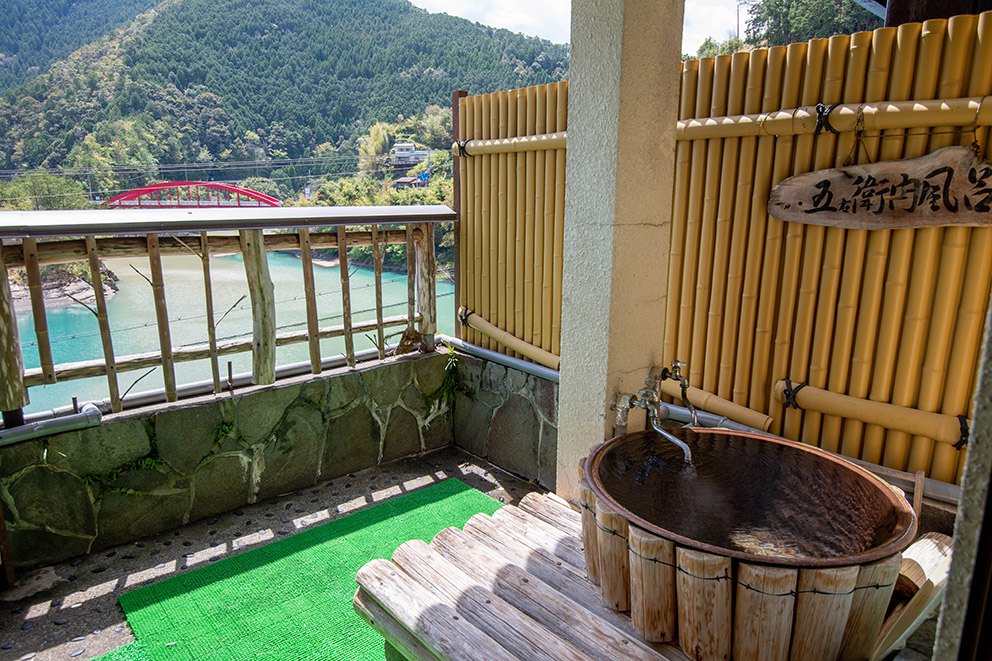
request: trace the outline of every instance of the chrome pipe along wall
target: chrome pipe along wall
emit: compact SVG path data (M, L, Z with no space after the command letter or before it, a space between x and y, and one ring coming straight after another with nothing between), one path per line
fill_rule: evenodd
M24 425L8 429L0 429L0 447L44 436L96 426L102 422L102 413L95 403L87 402L81 408L79 412L74 414L25 422Z

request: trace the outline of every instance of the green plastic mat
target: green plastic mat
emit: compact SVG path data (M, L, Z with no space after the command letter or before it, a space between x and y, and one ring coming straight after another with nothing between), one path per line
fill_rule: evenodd
M103 661L187 661L261 659L279 660L332 659L347 661L383 659L383 639L354 613L352 605L357 570L372 558L389 558L397 546L411 538L428 541L444 527L463 526L474 513L494 513L501 504L453 478L418 491L388 501L253 550L121 595L119 600L137 642L103 656Z

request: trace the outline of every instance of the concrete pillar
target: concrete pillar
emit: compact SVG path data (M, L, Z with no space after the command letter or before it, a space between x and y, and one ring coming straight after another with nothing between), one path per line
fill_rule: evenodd
M572 0L572 17L564 244L561 376L559 395L557 489L563 497L577 502L577 464L590 448L607 438L613 424L608 409L618 392L633 392L642 386L650 368L660 362L666 302L683 11L683 0Z

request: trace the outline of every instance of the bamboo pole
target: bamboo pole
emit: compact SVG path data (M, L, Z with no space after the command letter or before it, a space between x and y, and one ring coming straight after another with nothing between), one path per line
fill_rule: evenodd
M120 398L112 338L108 320L106 301L101 275L99 258L96 248L95 238L87 235L86 240L89 256L88 260L96 307L96 314L99 328L108 384L108 390L113 413L120 412L122 408Z
M464 146L468 156L500 154L512 154L530 151L539 151L565 149L567 142L567 132L563 129L536 135L509 135L505 137L485 139L474 139ZM458 150L458 145L452 145L453 152ZM518 90L511 90L512 93Z
M972 230L962 292L948 366L948 376L941 407L943 414L968 414L972 391L970 387L977 363L985 310L989 297L989 286L992 275L992 261L987 258L992 252L992 233L988 227ZM984 13L978 16L975 46L968 91L973 94L983 90L992 91L992 68L987 66L992 50L992 14ZM958 457L964 453L950 447L939 445L935 448L930 474L936 479L951 483L956 480L955 470ZM988 136L987 131L979 130L974 137L980 145ZM961 143L968 139L962 134Z
M372 245L374 272L374 282L376 306L376 347L378 351L380 360L385 360L385 344L383 324L382 305L383 296L382 287L382 279L383 261L378 242L378 234L376 226L372 226L372 235L373 241ZM461 232L461 226L458 231Z
M859 420L867 424L880 426L886 429L908 434L919 433L944 443L954 444L960 440L960 422L956 416L932 412L835 393L812 386L806 386L793 396L801 409L829 415L843 416L855 420ZM774 388L774 398L781 403L785 402L785 381L778 381Z
M685 223L685 239L682 270L683 274L681 286L679 320L675 357L681 359L691 355L692 345L692 331L694 319L695 282L699 261L707 166L707 161L710 151L707 144L701 141L692 144L692 163ZM713 87L715 62L707 58L699 61L699 67L695 103L695 116L705 116L709 111Z
M459 215L457 231L459 239L459 267L456 278L461 287L455 303L456 308L462 306L470 306L469 299L473 289L469 276L474 270L474 258L470 242L471 231L474 225L474 184L473 179L474 167L470 167L472 160L459 154L458 160L459 176ZM471 108L471 104L467 97L461 97L457 106L458 121L457 126L458 130L457 137L460 142L465 141L471 121L467 114ZM457 337L464 340L471 341L469 330L456 323Z
M838 326L850 327L834 352L828 389L837 392L845 389L854 397L867 398L874 342L878 327L891 234L889 230L868 232L867 256L861 272L861 283L856 283L846 275L842 289L842 306L838 313ZM872 72L877 72L877 79L888 73L887 92L889 99L906 100L911 94L920 24L905 24L897 28L883 28L874 32ZM843 455L860 457L863 424L835 416L825 416L823 423L823 436L840 438L839 450ZM896 160L902 155L903 137L901 131L888 131L879 139L866 139L866 159ZM871 102L877 86L874 78L868 82L867 98ZM891 73L884 65L887 55L891 58L894 43L899 56L892 58ZM853 231L847 235L857 241L860 233ZM860 300L859 309L854 309L854 300Z
M561 329L563 273L563 252L566 150L560 147L556 152L554 217L554 235L552 287L552 325L551 352L557 355L561 354ZM562 131L567 128L567 101L568 81L561 81L556 85L557 97L557 108L556 127Z
M733 613L732 606L733 584L730 558L681 547L677 547L676 554L677 567L676 572L679 645L684 650L689 650L695 659L706 660L729 659L732 651Z
M525 328L525 274L528 263L526 261L526 244L527 228L526 219L528 206L527 185L528 157L520 154L516 157L515 186L515 196L516 210L515 215L514 280L514 336L521 338L529 337ZM516 98L516 124L515 135L519 136L527 132L527 90L518 90Z
M525 185L525 224L524 247L524 292L524 317L523 334L519 336L530 345L532 343L534 329L537 325L534 316L535 248L536 221L535 217L537 152L527 152L525 159L526 166ZM526 135L534 135L537 131L537 88L532 86L526 89Z
M483 158L472 158L473 170L472 180L474 216L471 239L474 267L469 279L473 286L474 294L468 298L468 305L473 309L479 309L482 304L483 278L484 268L484 248L482 240L486 220L483 215L483 198L484 194L483 179ZM469 118L472 124L470 138L478 138L482 136L483 121L482 112L482 97L478 95L469 98L471 102ZM476 333L469 334L472 342L481 346L486 346L484 337Z
M596 498L597 542L599 553L599 562L600 582L604 603L615 611L624 612L630 610L630 574L627 541L629 528L627 520Z
M506 347L531 360L555 370L559 369L560 361L559 357L536 346L528 343L499 329L472 311L468 311L463 308L459 310L459 316L471 327L484 336L490 339L496 344Z
M453 207L458 216L453 227L454 245L453 249L454 271L454 309L465 304L462 297L465 285L465 271L467 263L465 257L465 229L466 212L465 208L466 192L466 171L465 160L453 146L452 192L453 198ZM463 141L464 121L464 98L468 94L463 90L452 91L452 133L454 141ZM459 324L455 323L455 336L464 340L464 333ZM383 347L383 339L379 336L377 346ZM380 360L384 358L384 350L380 348ZM373 247L373 254L378 251ZM377 303L377 310L382 307ZM382 334L380 329L376 334ZM381 293L381 279L379 292Z
M518 246L518 197L522 198L522 194L518 195L517 184L517 168L518 156L514 151L506 154L506 221L505 236L506 244L504 249L507 261L505 269L505 329L511 335L517 335L516 271L522 258L516 251ZM517 120L519 103L517 90L510 90L507 94L507 123L506 134L511 138L517 135L518 125ZM508 355L516 355L509 351Z
M549 149L545 154L543 227L544 243L542 283L541 333L540 344L544 350L552 351L553 301L553 291L555 240L555 203L557 199L557 192L555 188L557 167L557 152ZM549 84L546 89L546 121L545 130L556 130L557 116L557 84Z
M61 381L66 381L105 375L105 362L101 359L56 365L56 376ZM116 358L118 373L147 369L161 365L161 354L157 351ZM210 348L206 343L173 350L173 359L175 363L203 360L210 357ZM216 347L216 355L221 356L252 351L252 339L239 339L222 342ZM308 341L308 333L304 330L284 333L276 336L276 347L302 343ZM25 370L24 381L25 386L31 387L43 384L43 376L40 369ZM320 328L318 335L321 340L346 336L344 326ZM393 328L407 325L406 314L384 318L383 328ZM353 323L351 329L353 333L370 332L376 329L375 321Z
M319 343L316 334L319 325L316 304L316 295L309 232L308 228L302 227L298 229L301 248L301 254L308 333L310 337L308 345L312 374L321 374L321 361ZM377 311L380 306L377 300Z
M869 657L880 632L902 563L902 555L897 553L892 556L860 567L839 656L839 661L861 661Z
M423 224L421 228L422 232L420 239L416 243L416 283L417 311L421 319L420 325L421 343L424 351L429 353L435 349L434 336L436 332L436 317L434 283L436 276L436 268L433 232L431 225Z
M675 563L675 543L632 526L629 530L629 551L631 598L631 618L635 631L645 640L653 642L667 642L675 639L677 617Z
M765 244L761 269L757 314L754 323L754 351L752 359L749 399L749 407L758 410L767 410L769 379L768 366L772 364L771 352L774 329L775 308L778 301L779 269L782 256L781 246L784 230L783 222L768 216L766 209L761 209L758 225L761 229ZM794 105L800 94L803 65L807 51L807 44L792 44L787 48L785 78L782 90L782 104ZM775 143L771 182L764 178L768 187L786 177L790 171L793 141L792 137L780 137ZM763 200L767 200L767 191L763 184L762 188Z
M212 290L212 281L210 273L210 249L207 231L200 231L200 255L204 287L206 323L209 351L209 358L214 389L214 394L220 394L222 390L219 367Z
M925 228L916 231L916 239L913 251L913 261L902 331L899 341L899 352L892 387L891 402L896 405L913 406L919 386L919 374L923 366L925 346L930 323L931 305L939 272L940 245L944 232L943 228ZM884 441L883 465L901 470L907 467L910 438L908 434L897 432L887 434ZM944 42L942 50L943 60L958 62L966 43L962 40ZM941 42L946 38L947 20L940 19L925 22L923 40L927 41L927 30L940 35ZM935 84L929 97L938 94L939 86ZM934 64L934 73L940 72L939 64ZM929 64L921 56L921 65ZM934 83L944 77L942 73Z
M18 412L29 403L29 394L24 382L24 367L14 306L9 284L7 267L4 260L2 240L0 243L0 369L0 412Z
M720 352L716 392L722 399L732 399L733 378L739 329L740 302L747 248L746 244L751 194L754 183L756 138L749 137L738 140L739 160L736 185L734 189L733 212L729 241L729 255L727 259L725 295L722 313L722 328L716 330L716 337L720 338ZM764 69L767 59L767 50L761 49L748 54L747 61L746 86L743 92L743 112L759 112L764 79Z
M500 295L498 277L498 254L499 232L498 214L499 200L499 175L498 168L500 155L485 155L489 166L489 177L487 181L487 189L489 196L489 212L487 225L489 240L489 248L485 258L488 267L489 279L489 309L485 318L496 320ZM499 128L499 93L493 93L488 96L489 113L488 134L491 138L498 136ZM490 347L497 351L499 347Z
M765 566L741 562L737 566L737 585L734 624L733 657L736 661L784 661L788 659L793 623L793 615L798 572L795 568Z
M596 498L583 475L579 480L580 503L582 512L582 528L583 550L586 563L586 570L589 581L596 586L600 585L599 553L597 538L597 527L595 507Z
M992 99L983 96L938 99L932 98L902 102L886 101L874 104L841 104L830 113L830 124L840 133L854 131L860 123L868 133L892 129L927 129L937 124L960 127L989 127L992 123ZM794 107L750 116L700 118L679 121L676 130L676 140L681 141L751 136L778 136L814 133L817 114L814 107Z
M533 305L533 325L531 338L524 338L536 346L542 346L543 324L543 279L544 271L545 219L544 212L547 152L540 151L535 153L535 159L534 230ZM536 91L535 130L539 135L545 133L547 124L547 85L538 85Z
M772 418L758 411L752 410L703 390L690 386L686 393L691 403L698 409L719 415L762 431L768 431L773 421ZM681 398L681 386L673 381L667 380L659 383L659 387L662 393L673 398Z
M275 339L277 327L273 284L269 272L262 230L240 230L243 259L252 308L253 328L253 384L264 385L274 383L275 379L276 347Z
M35 332L41 368L44 375L46 384L55 383L54 364L51 347L44 300L42 278L38 256L37 243L35 239L25 237L22 241L24 260L25 273L28 284Z
M480 269L476 277L480 279L480 297L475 308L486 320L494 318L495 302L491 298L491 288L495 286L496 266L492 253L495 243L493 215L495 214L495 185L490 176L495 175L492 155L483 155L478 157L481 162L481 168L478 183L481 201L480 220ZM481 94L478 121L482 139L491 138L491 126L492 94ZM488 337L482 336L480 345L488 349L494 349Z
M721 177L716 174L731 163L725 152L723 139L707 140L707 176L703 189L703 208L700 227L699 252L694 281L695 285L690 357L689 362L689 380L695 383L704 383L704 371L712 374L717 365L704 369L711 356L711 350L718 349L719 343L708 341L706 335L713 276L716 229ZM729 55L715 57L712 95L708 112L712 116L726 113L731 59Z
M718 389L721 366L723 315L726 304L732 228L737 198L736 189L721 184L717 207L711 291L706 322L706 335L708 339L705 349L706 357L703 367L703 389L713 392ZM728 113L743 113L746 79L748 68L749 52L742 51L733 55L730 66L730 84L727 100ZM739 165L740 139L732 138L724 140L722 160L721 182L736 181Z
M676 146L675 173L675 188L673 198L673 220L670 241L668 283L666 306L665 328L663 342L663 364L667 365L677 358L677 339L680 326L680 296L682 285L687 211L694 146L686 142L678 142ZM694 110L698 75L699 60L690 60L682 63L679 118L683 119L691 116Z
M163 278L161 258L158 249L158 234L150 233L146 237L151 275L151 283L159 337L161 365L163 370L163 378L167 402L173 402L177 400L176 385L169 324Z
M851 276L855 283L860 282L860 273L863 266L865 242L854 237L849 243L846 229L826 228L824 254L817 299L812 344L810 348L807 382L823 388L828 381L831 352L834 343L842 274ZM866 81L868 76L873 37L873 32L860 32L851 36L849 56L844 88L844 102L865 101ZM838 137L834 165L842 166L852 159L856 162L861 156L857 135L845 134ZM815 412L804 417L801 439L810 445L821 445L820 432L821 416ZM839 446L839 438L826 439L825 448L836 453ZM884 94L885 81L878 85L879 94Z
M507 299L506 292L508 257L507 247L508 219L508 194L507 177L508 161L507 154L501 153L496 157L497 167L497 207L496 222L497 226L495 295L496 303L496 327L507 331ZM509 104L508 91L497 94L498 109L497 114L499 139L508 138L509 122Z
M949 368L948 364L959 302L961 298L964 273L972 230L966 227L949 227L943 230L940 264L931 314L934 323L930 325L921 373L916 376L918 383L917 408L930 411L939 411ZM987 48L985 53L972 54L978 16L963 15L951 18L948 23L948 41L938 95L970 93L965 74L972 66L987 68L988 59L972 59L992 56L992 48ZM934 450L933 440L920 436L914 436L911 441L908 462L909 473L921 470L930 471ZM935 128L928 147L930 151L952 145L955 141L952 127Z
M820 661L824 659L836 659L841 649L845 628L849 615L859 571L857 566L816 569L804 568L799 570L795 611L795 625L790 657L790 661Z
M356 362L354 348L351 310L350 279L348 260L348 237L345 227L337 227L338 242L339 272L341 285L342 307L342 316L345 344L345 354L348 367L354 367ZM408 295L407 330L412 330L414 321L413 296L410 286L413 280L413 269L411 265L413 237L411 231L411 225L407 224L406 228L407 238Z

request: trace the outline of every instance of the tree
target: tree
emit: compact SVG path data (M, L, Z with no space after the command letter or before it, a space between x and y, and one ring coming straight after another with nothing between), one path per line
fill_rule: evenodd
M774 46L807 41L814 38L824 38L839 34L848 34L859 31L873 30L883 26L883 20L850 0L758 0L749 6L749 15L746 33L748 41L757 46Z

